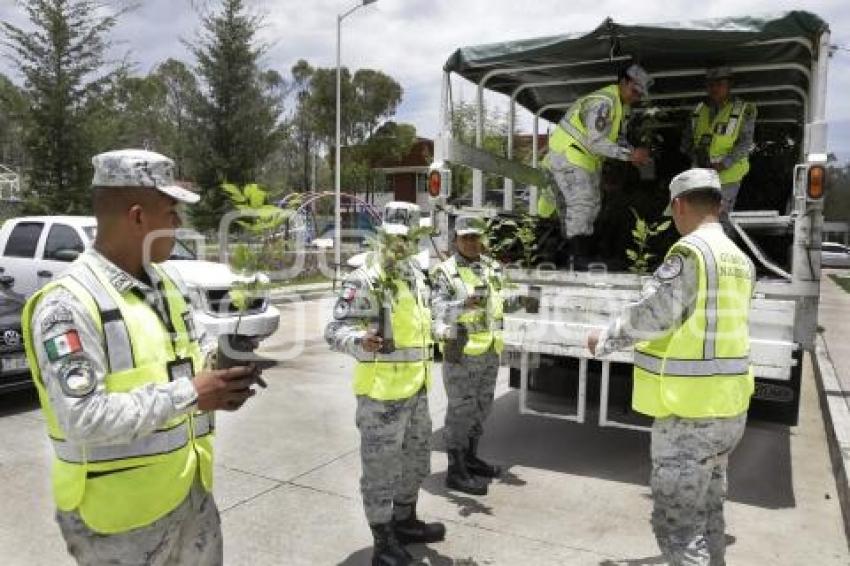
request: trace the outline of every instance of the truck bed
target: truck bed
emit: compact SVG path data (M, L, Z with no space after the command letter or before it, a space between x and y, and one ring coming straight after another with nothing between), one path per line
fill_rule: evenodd
M601 365L599 389L599 426L634 426L610 421L607 417L608 394L610 390L611 364L632 364L633 350L617 352L603 358L594 358L586 347L586 336L591 329L605 327L625 305L640 298L641 277L633 274L593 272L528 271L515 269L509 271L510 280L517 285L521 293L528 293L535 286L541 298L539 311L535 313L520 312L506 315L504 323L505 346L510 364L520 372L520 407L522 412L540 414L584 422L588 403L589 361L596 360ZM753 301L750 316L751 354L754 372L763 392L768 386L774 395L789 395L797 386L790 383L799 372L799 346L793 339L795 301L772 299L757 296ZM564 364L565 377L577 363L578 377L575 412L565 415L562 411L533 410L528 404L529 376L539 365L540 355L560 357L574 362Z

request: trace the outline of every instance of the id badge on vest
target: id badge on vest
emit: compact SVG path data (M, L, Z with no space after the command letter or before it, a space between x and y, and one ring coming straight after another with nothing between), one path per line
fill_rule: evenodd
M180 357L167 363L167 369L170 382L183 378L192 379L195 375L193 362L192 358Z

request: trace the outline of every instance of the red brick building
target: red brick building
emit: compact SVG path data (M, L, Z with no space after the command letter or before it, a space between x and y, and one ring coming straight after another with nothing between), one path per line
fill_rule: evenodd
M434 145L433 140L417 137L409 152L400 161L381 161L373 165L373 170L384 174L386 178L385 189L394 194L394 200L416 203L419 195L425 194L428 169L433 159Z
M391 194L393 200L417 203L422 206L426 205L427 176L429 167L433 160L434 148L434 140L418 137L408 153L400 161L383 161L373 164L372 170L385 175L384 189ZM529 164L531 160L533 138L531 134L518 134L514 136L515 158L520 158ZM538 134L538 156L542 159L548 148L548 133Z

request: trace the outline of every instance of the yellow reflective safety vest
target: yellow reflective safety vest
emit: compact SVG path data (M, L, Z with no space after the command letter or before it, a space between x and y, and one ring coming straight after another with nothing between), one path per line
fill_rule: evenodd
M718 111L713 120L710 117L710 107L702 102L696 107L692 115L693 147L707 146L709 158L713 162L719 161L728 155L734 147L738 139L747 114L754 112L754 106L739 99L730 100ZM748 157L744 156L729 167L718 173L722 184L736 183L740 182L749 170L749 162Z
M598 171L605 157L593 153L586 145L588 129L583 120L587 104L600 99L610 102L614 114L610 116L611 128L607 138L615 144L619 137L624 114L624 106L620 98L619 88L617 84L612 84L580 98L572 104L564 117L549 139L549 155L553 152L560 153L573 165L592 173ZM538 214L546 219L557 213L552 188L542 188L538 203ZM544 164L549 163L544 159Z
M356 395L365 395L373 399L386 401L411 398L423 388L430 386L432 350L431 313L429 306L429 290L422 272L414 270L413 289L403 278L388 279L380 268L367 259L367 265L362 268L366 273L366 280L374 298L378 284L390 291L385 298L385 305L391 307L391 323L395 350L389 354L361 352L356 356L357 360L354 371L354 390ZM383 316L384 308L378 308L378 316Z
M469 265L458 265L457 256L454 255L434 268L443 272L454 288L454 297L464 300L475 294L476 287L486 287L487 297L486 307L465 312L458 317L458 322L468 329L468 341L464 348L464 355L477 356L487 353L492 348L498 353L502 352L504 344L503 335L504 301L503 291L504 285L504 276L500 264L488 257L481 256L480 261L482 271L479 277Z
M747 257L720 231L701 230L679 240L668 252L694 257L698 265L698 290L693 311L681 325L656 340L638 343L635 348L633 406L636 411L654 417L674 416L692 418L733 417L747 410L755 386L749 359L749 338L748 319L753 286L752 266Z
M174 418L152 433L125 444L99 445L92 446L67 439L54 411L38 365L33 342L32 316L36 305L49 290L60 287L70 292L86 307L102 335L109 368L104 380L107 393L123 393L151 384L169 383L168 363L179 358L191 358L195 371L201 371L203 360L198 342L191 335L188 301L161 268L155 267L169 309L171 332L145 300L131 292L119 293L94 261L83 256L61 277L42 288L27 301L22 316L26 352L54 451L52 480L55 503L61 511L77 511L88 527L98 533L115 534L146 526L172 511L186 498L198 473L206 490L212 490L213 451L212 440L214 427L213 414L199 412Z

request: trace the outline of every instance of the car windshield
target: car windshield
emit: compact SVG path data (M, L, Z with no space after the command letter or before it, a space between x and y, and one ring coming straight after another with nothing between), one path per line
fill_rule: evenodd
M171 254L170 259L175 260L197 260L195 253L181 240L177 239L174 243L174 247Z
M385 223L400 224L412 227L418 226L420 215L418 211L402 208L393 208L386 211L384 221Z

